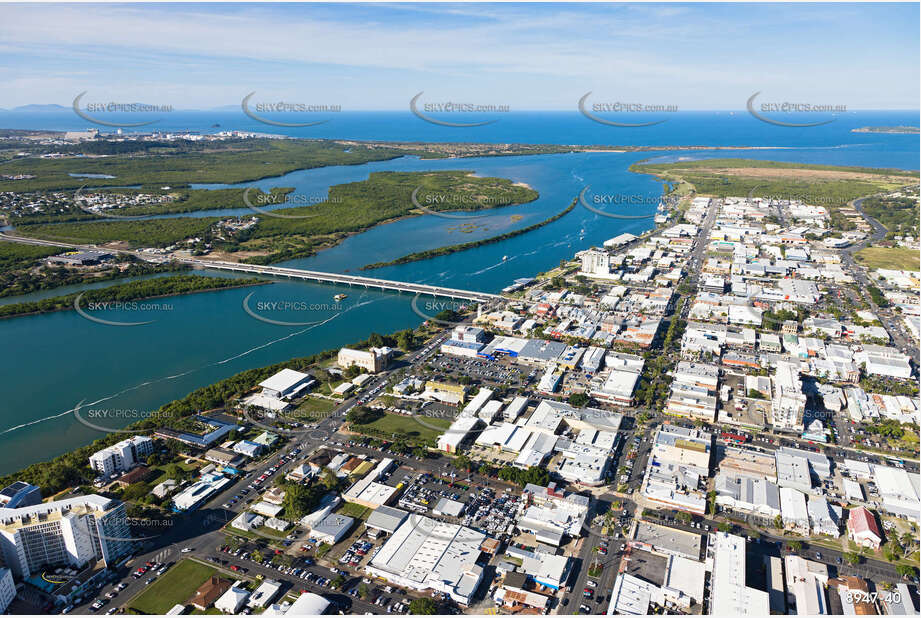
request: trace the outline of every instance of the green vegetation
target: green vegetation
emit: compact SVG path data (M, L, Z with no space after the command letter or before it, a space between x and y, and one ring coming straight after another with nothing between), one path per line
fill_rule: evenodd
M211 244L214 249L230 252L245 251L253 253L242 262L265 264L314 254L318 250L335 245L349 235L366 230L376 225L423 212L413 205L411 197L417 187L419 203L426 203L424 196L444 196L445 200L429 203L428 210L475 210L531 202L539 195L531 189L516 185L506 179L473 177L469 171L444 171L440 172L374 172L367 180L330 187L327 201L316 204L275 210L281 217L260 216L257 226L227 236L214 224L221 219L217 217L152 219L136 221L104 221L27 225L16 228L21 235L73 242L100 244L122 241L133 247L166 247L191 238L201 238L200 245ZM257 204L254 192L250 202Z
M214 568L196 561L187 559L180 562L147 588L130 602L129 607L146 615L163 615L177 604L184 604L207 579L218 572Z
M349 419L351 430L366 435L389 439L400 438L416 445L434 446L438 437L450 424L450 419L429 417L419 419L415 417L369 410L369 414L360 418L369 422L362 423Z
M111 175L116 178L93 178L94 186L157 185L186 186L190 183L239 183L282 175L295 170L337 165L353 165L396 158L410 153L404 150L354 144L347 146L332 140L243 139L217 142L177 142L140 144L144 152L125 156L48 159L26 158L7 161L4 166L7 174L34 174L36 178L6 182L6 189L15 192L60 189L76 189L86 184L88 179L71 177L70 173ZM96 154L88 151L94 146L80 144L74 154ZM106 143L99 148L117 148Z
M916 271L921 270L921 261L918 251L903 247L866 247L855 254L856 259L863 265L871 269L886 269Z
M172 276L135 281L97 289L34 301L0 306L0 318L5 318L23 315L74 309L74 301L82 294L81 307L85 307L93 303L126 303L136 300L255 285L267 284L265 280L256 278L238 279L199 276L195 275L175 275Z
M545 486L549 483L550 479L548 470L542 467L532 466L525 470L511 466L505 466L499 470L498 475L500 479L515 483L522 487L530 483L538 485Z
M214 217L192 218L175 218L128 221L105 221L26 225L17 228L17 233L23 236L65 242L102 245L108 243L122 241L133 247L164 247L175 244L190 237L208 237L213 224L221 219Z
M336 407L336 403L326 399L311 396L307 396L302 401L294 412L287 417L301 421L315 422L327 417Z
M823 206L829 209L833 228L850 229L854 226L837 211L854 199L896 189L909 184L917 184L918 172L893 169L839 166L743 159L703 159L660 164L638 163L631 166L630 170L639 173L652 174L669 182L685 181L692 184L699 194L720 197L738 196L769 197L780 199L798 199L808 204Z
M136 277L158 273L188 270L188 265L173 262L161 264L146 263L132 256L118 255L106 262L105 266L86 269L78 269L61 266L52 266L39 261L50 256L62 253L66 249L8 242L0 242L0 297L16 296L42 290L69 285Z
M372 509L355 503L345 502L341 508L337 512L338 514L351 517L357 520L365 520L370 514Z
M439 612L436 604L432 598L418 598L412 600L409 605L408 612L412 615L433 615Z
M447 246L425 251L416 252L388 261L375 263L363 266L359 270L368 270L392 265L403 264L451 254L486 245L500 242L535 230L554 222L572 211L577 203L576 198L566 209L549 218L535 224L503 234L476 241Z
M56 247L48 247L36 245L31 245L8 242L0 242L0 272L5 273L18 269L32 267L37 260L61 253L63 249Z
M893 235L909 235L914 237L918 236L920 212L917 197L872 196L863 200L860 206L865 213L879 221Z

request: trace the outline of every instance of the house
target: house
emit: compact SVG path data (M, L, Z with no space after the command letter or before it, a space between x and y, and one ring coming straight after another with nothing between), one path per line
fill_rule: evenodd
M225 593L232 587L232 583L217 576L211 576L208 580L203 583L196 591L188 603L193 605L197 609L204 612L206 610Z
M876 519L872 512L863 507L857 507L850 510L848 515L847 528L848 538L853 541L864 547L875 549L879 549L883 539L877 524Z

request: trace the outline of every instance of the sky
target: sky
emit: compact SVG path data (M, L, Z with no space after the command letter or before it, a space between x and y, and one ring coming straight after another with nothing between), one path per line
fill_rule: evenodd
M677 106L680 110L744 109L747 98L760 90L760 100L846 105L848 109L919 109L919 3L809 4L694 4L678 3L574 4L452 3L410 4L76 4L5 4L0 7L0 108L51 103L69 106L78 93L88 91L87 100L171 105L177 109L205 109L238 104L245 95L257 91L255 100L338 105L344 110L407 110L411 97L424 91L424 100L507 106L512 110L576 110L578 99L591 90L591 100Z

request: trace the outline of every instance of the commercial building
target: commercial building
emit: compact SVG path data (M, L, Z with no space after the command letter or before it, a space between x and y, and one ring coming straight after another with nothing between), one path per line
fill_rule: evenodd
M802 432L803 428L803 416L806 404L806 397L802 390L802 383L799 377L799 364L794 362L778 361L773 381L774 385L774 393L771 405L774 428Z
M319 595L307 592L302 592L298 598L292 603L290 608L284 613L297 616L308 615L312 615L316 616L324 614L330 605L330 601Z
M706 557L711 566L711 587L710 614L716 616L766 616L770 614L769 599L768 593L751 587L746 586L746 543L744 538L722 532L709 534L709 543Z
M194 484L193 484L174 496L173 501L173 508L178 511L193 510L205 502L206 500L220 491L226 486L232 482L232 479L216 473L203 474Z
M919 484L921 480L917 474L909 474L905 469L878 465L873 465L873 477L880 497L882 509L892 514L912 520L917 521L921 508L921 500L919 500Z
M390 458L384 458L366 475L355 483L346 491L342 495L343 499L369 508L375 509L388 503L397 491L396 487L379 482L381 478L393 465L394 461Z
M132 551L131 536L124 503L97 495L89 495L16 508L0 508L0 548L5 566L17 577L26 578L48 566L83 566L89 562L102 561L108 566Z
M781 512L784 528L798 533L804 536L810 535L810 528L806 498L804 494L798 490L787 487L781 487L780 492Z
M357 365L369 373L378 373L387 367L390 361L393 351L391 348L386 347L378 348L373 347L368 350L358 350L347 348L340 349L337 358L337 364L341 367L346 368Z
M347 516L332 513L314 525L311 529L310 534L311 538L316 538L320 543L324 543L330 545L334 545L347 534L354 524L354 519Z
M153 440L145 436L135 436L96 452L89 457L89 466L101 475L106 476L129 470L140 463L145 458L154 451Z
M473 529L458 525L439 522L429 518L411 514L389 538L366 567L368 573L385 579L397 585L419 590L433 590L447 594L458 603L468 605L483 576L483 568L477 564L486 535Z
M810 527L813 534L821 534L836 538L840 536L839 523L841 519L842 511L841 507L830 504L822 497L816 496L812 496L808 498L807 509Z
M794 606L797 615L821 615L830 613L828 604L825 594L825 587L828 582L828 571L826 565L805 559L797 555L789 554L784 557L784 565L788 595L788 603Z
M272 602L280 592L282 586L281 582L270 579L265 579L250 596L246 603L249 608L264 608Z
M214 607L223 613L228 614L239 614L241 609L246 605L250 595L249 591L240 583L230 586L214 603Z
M634 395L641 373L627 370L614 369L610 373L601 387L591 391L591 395L599 400L616 405L629 406L634 403Z
M376 539L381 533L388 534L393 534L402 524L408 516L408 512L397 508L386 506L380 506L370 514L365 522L368 530L369 536Z
M781 513L781 508L779 488L774 482L761 478L753 478L743 475L721 472L714 479L714 489L717 493L716 503L736 511L755 514L771 520Z
M473 432L482 422L479 418L460 415L452 422L450 427L438 438L437 445L438 449L448 453L456 453L461 446L472 438Z
M305 393L316 382L309 374L285 368L258 384L262 387L262 391L247 398L244 403L275 411L281 411L290 406L289 401Z
M522 493L522 510L518 517L517 528L534 534L539 542L555 546L561 545L565 536L576 538L580 536L588 514L590 501L588 497L573 493L565 493L557 489L555 482L546 487L535 485L528 483Z

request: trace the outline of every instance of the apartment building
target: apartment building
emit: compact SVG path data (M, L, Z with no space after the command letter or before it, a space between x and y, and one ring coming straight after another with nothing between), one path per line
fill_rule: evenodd
M144 436L135 436L96 452L89 459L89 466L103 476L107 476L132 469L141 462L143 458L153 453L154 445L152 438Z
M102 560L106 565L111 564L131 551L130 532L124 502L96 495L89 495L12 509L0 508L0 546L5 564L18 578L26 578L48 566L81 566L89 562Z

